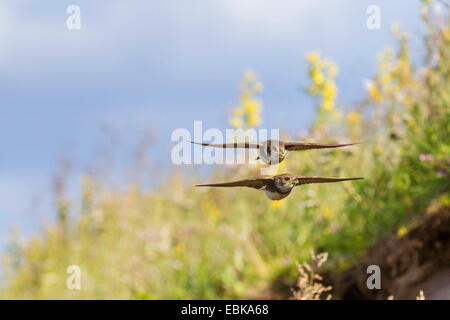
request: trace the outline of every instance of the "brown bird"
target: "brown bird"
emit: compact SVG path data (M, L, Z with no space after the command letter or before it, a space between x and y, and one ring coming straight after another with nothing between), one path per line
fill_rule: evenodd
M205 184L195 185L198 187L202 187L206 186L213 187L250 187L264 191L267 197L271 200L280 200L288 196L294 187L305 184L337 182L351 180L358 180L364 178L342 178L306 176L298 176L290 174L282 174L274 176L262 176L251 179L247 179L230 182L221 183Z
M337 144L324 144L301 142L286 142L274 140L268 140L263 142L240 142L219 144L215 144L192 142L191 143L212 147L223 148L235 148L258 149L259 153L257 160L261 159L265 164L272 164L281 163L286 157L289 151L296 151L313 149L334 148L349 146L354 145L359 143Z

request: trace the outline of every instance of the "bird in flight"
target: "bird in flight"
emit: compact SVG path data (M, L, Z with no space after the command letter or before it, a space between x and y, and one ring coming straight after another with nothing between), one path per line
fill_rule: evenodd
M301 142L286 142L274 140L269 140L262 142L239 142L219 144L215 144L192 142L191 143L212 147L221 148L235 148L258 149L259 153L257 160L261 160L267 164L274 164L281 163L286 158L288 151L296 151L313 149L336 148L354 145L359 143L335 144L324 144Z
M262 176L254 178L235 181L222 183L202 184L195 186L200 187L248 187L263 190L268 198L271 200L280 200L288 196L294 187L305 184L338 182L352 180L358 180L364 178L343 178L307 176L298 176L290 174L282 174L274 176Z

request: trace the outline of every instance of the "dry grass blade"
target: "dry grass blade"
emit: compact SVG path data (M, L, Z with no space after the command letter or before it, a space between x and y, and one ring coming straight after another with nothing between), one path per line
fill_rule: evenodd
M320 300L324 297L324 293L329 291L333 288L330 286L325 286L320 282L322 278L317 272L324 262L325 263L328 257L328 253L321 253L316 256L312 250L311 253L311 263L309 264L305 262L301 264L297 263L298 272L300 273L297 283L296 288L290 288L293 294L293 298L297 300ZM328 300L331 299L331 294L329 294L324 298Z

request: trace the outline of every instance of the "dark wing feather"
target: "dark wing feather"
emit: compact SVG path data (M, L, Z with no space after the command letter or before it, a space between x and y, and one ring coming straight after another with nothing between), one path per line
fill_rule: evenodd
M291 151L295 151L313 149L331 148L335 148L354 145L359 143L338 144L320 144L316 143L296 142L285 142L284 145L286 150Z
M259 177L261 178L256 178L240 180L236 181L229 182L219 183L204 184L196 185L198 187L202 187L206 186L211 187L248 187L258 189L265 187L265 186L273 181L273 177Z
M323 177L308 177L298 176L296 177L298 180L300 185L304 184L321 183L338 182L351 180L355 180L364 179L364 178L343 178Z
M232 143L216 144L205 143L191 142L191 143L205 146L221 148L252 148L256 149L260 147L261 145L260 143L256 142L236 142Z

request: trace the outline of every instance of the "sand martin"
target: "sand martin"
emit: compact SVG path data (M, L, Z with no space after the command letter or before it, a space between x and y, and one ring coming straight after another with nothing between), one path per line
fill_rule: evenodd
M223 148L235 148L258 149L259 153L257 160L260 160L267 164L272 164L281 163L286 158L288 151L296 151L313 149L334 148L349 146L354 145L359 143L335 144L325 144L301 142L286 142L274 140L269 140L262 142L241 142L218 144L191 142L192 143L210 147Z
M345 178L323 177L319 177L313 176L309 177L305 176L298 176L290 174L282 174L274 176L262 176L254 178L235 181L222 183L202 184L195 186L200 187L250 187L264 191L267 197L271 200L280 200L288 196L294 187L305 184L337 182L351 180L358 180L364 178Z

